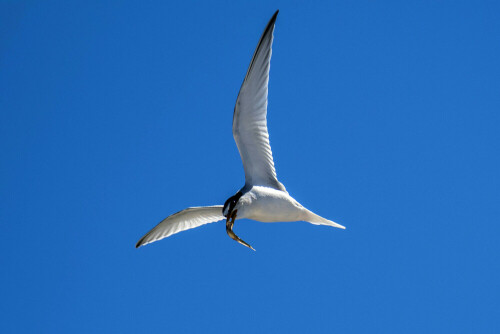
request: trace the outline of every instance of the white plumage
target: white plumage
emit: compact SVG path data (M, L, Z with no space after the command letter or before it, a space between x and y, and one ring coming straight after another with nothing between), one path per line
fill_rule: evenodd
M248 247L253 248L234 234L232 228L235 220L245 218L251 219L263 222L287 222L303 220L318 225L327 225L345 229L343 226L321 217L306 209L288 194L284 186L278 181L274 165L267 127L267 105L270 62L272 51L273 33L278 10L267 25L260 39L251 61L237 99L233 117L233 135L242 159L245 175L245 185L233 196L229 198L223 206L194 207L183 210L166 218L138 241L137 247L162 239L176 233L205 224L226 219L226 229L231 238Z
M137 247L159 240L182 231L200 226L206 224L222 220L225 218L222 214L222 208L221 204L216 206L200 207L192 207L176 213L166 218L139 240L137 244Z

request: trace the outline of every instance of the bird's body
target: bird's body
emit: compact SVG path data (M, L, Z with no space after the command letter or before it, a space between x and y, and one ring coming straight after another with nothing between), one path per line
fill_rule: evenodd
M267 127L267 101L269 73L274 27L278 12L277 10L266 27L259 41L238 96L233 116L233 135L242 159L245 175L245 186L226 201L223 206L197 207L188 208L166 218L137 242L137 247L162 239L178 232L205 224L226 219L226 231L231 238L248 247L254 249L242 240L232 231L235 220L245 218L263 222L282 222L305 221L313 224L334 226L340 228L344 228L343 226L321 217L308 210L289 195L282 183L278 181L274 165Z
M277 190L272 188L261 186L254 186L243 194L237 203L234 209L238 211L237 219L241 219L245 218L267 223L281 222L307 221L314 224L321 224L342 227L340 225L321 217L308 210L299 203L285 191Z
M246 218L262 222L288 222L301 220L304 215L304 208L286 192L263 186L254 186L243 194L234 209L238 211L237 219Z

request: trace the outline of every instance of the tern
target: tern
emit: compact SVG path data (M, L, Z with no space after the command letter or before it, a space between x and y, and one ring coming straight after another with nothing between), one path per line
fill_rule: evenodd
M136 244L136 248L162 239L179 232L209 223L226 220L226 232L232 239L253 250L252 246L237 236L233 231L233 226L236 220L245 218L263 222L283 222L304 221L317 225L326 225L344 229L345 227L318 215L307 209L290 196L283 184L278 181L269 140L267 125L268 86L274 27L277 16L279 11L276 11L267 25L258 43L237 98L234 110L232 129L234 138L242 160L245 176L245 184L236 194L227 199L224 205L220 205L201 207L191 207L176 213L166 218L139 240Z

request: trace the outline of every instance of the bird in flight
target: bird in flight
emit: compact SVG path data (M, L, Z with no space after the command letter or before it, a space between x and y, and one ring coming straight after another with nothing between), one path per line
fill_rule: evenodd
M278 12L276 11L267 25L258 43L237 98L236 105L234 110L232 132L243 163L245 178L245 185L234 195L227 199L223 206L219 205L202 207L191 207L176 213L166 218L139 240L136 244L136 248L162 239L179 232L209 223L226 219L226 232L234 240L245 246L254 250L252 246L238 237L233 231L233 227L236 220L246 218L262 222L283 222L304 221L318 225L326 225L345 229L345 227L317 215L304 207L288 194L283 184L278 181L274 165L267 126L268 83L269 79L270 61L272 51L273 33Z

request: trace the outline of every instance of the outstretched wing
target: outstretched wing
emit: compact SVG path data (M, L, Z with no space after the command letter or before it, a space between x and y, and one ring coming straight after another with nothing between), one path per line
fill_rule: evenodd
M284 186L277 179L269 139L267 124L267 106L269 71L271 58L274 26L278 12L277 10L267 25L258 43L237 99L233 117L233 133L243 164L246 182L246 186L258 185L267 186L279 190L286 191Z
M216 206L202 207L191 207L176 213L166 218L150 231L139 240L136 245L136 248L162 239L176 233L210 223L222 220L225 218L222 214L222 208L221 204Z

